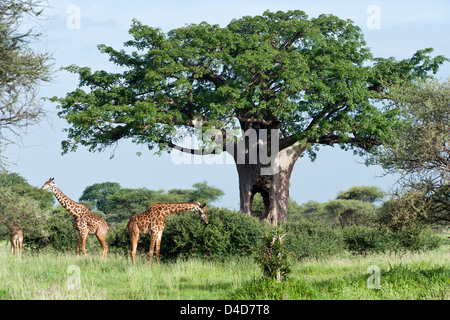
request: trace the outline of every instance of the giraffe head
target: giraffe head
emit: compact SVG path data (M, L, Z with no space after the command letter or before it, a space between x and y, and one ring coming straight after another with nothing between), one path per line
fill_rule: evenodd
M200 218L204 221L206 225L208 224L208 220L206 210L206 204L202 204L198 203L198 206L194 207L193 210L194 211L198 212L200 216Z
M53 186L54 187L57 185L53 182L54 178L51 178L47 181L46 181L40 189L43 190L49 190L47 189L53 190Z

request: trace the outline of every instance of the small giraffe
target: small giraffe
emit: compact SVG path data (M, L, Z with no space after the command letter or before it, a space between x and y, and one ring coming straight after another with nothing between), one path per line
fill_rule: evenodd
M135 263L135 256L140 234L150 233L151 238L149 256L149 267L151 267L155 244L156 244L156 249L157 261L159 264L160 248L162 233L165 227L165 218L169 215L184 211L191 211L198 212L202 220L208 225L208 221L206 211L206 204L184 202L179 203L154 203L145 211L131 217L127 225L121 235L112 245L118 245L127 229L130 237L130 252L133 264Z
M18 225L15 225L11 226L7 225L9 231L11 246L11 254L14 254L13 255L17 253L20 257L22 253L23 237L23 232L22 228Z
M73 215L74 219L72 223L76 233L77 243L77 256L79 256L80 246L84 255L87 256L85 248L86 240L88 234L95 234L103 249L102 258L106 260L107 255L108 245L105 239L109 228L105 220L91 213L88 208L84 205L76 202L67 197L56 185L53 181L55 178L51 178L40 188L43 190L50 189L54 194L56 198L69 213Z

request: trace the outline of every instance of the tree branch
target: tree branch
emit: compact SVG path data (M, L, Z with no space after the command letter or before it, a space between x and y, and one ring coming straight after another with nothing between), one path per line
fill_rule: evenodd
M212 82L217 85L220 85L225 84L226 80L221 77L216 73L213 72L213 73L204 74L202 77L202 79L211 81Z
M202 150L197 149L193 149L179 146L170 141L164 140L160 140L159 142L160 144L164 144L171 148L179 151L182 152L195 155L203 155L203 154Z

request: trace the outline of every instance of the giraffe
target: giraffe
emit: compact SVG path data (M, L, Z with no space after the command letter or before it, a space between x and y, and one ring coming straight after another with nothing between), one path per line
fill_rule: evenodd
M153 203L146 211L132 216L121 235L112 245L117 245L121 240L127 229L130 237L130 252L133 264L135 264L135 256L140 234L141 233L145 234L149 232L151 237L149 255L149 267L151 267L155 244L156 246L156 251L157 261L159 264L160 248L162 233L165 227L165 218L169 215L185 211L191 211L198 212L205 224L208 224L208 221L206 211L206 204L193 203L187 202L180 202L178 203Z
M11 254L14 254L13 255L17 253L20 257L22 253L23 236L23 232L22 228L18 225L7 225L7 227L9 231L11 246Z
M77 257L79 256L80 246L85 257L87 256L85 248L86 240L88 234L95 234L103 249L102 258L106 260L107 255L108 245L105 239L109 228L105 220L91 213L88 208L84 205L76 202L67 197L57 186L53 181L55 178L51 178L39 189L43 190L50 189L54 194L56 198L61 204L74 218L72 224L76 232L77 244Z

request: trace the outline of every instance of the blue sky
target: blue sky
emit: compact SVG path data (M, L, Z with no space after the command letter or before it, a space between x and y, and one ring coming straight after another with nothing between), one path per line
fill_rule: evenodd
M419 49L433 46L435 55L441 54L450 57L450 1L302 1L298 0L258 1L192 1L79 0L65 1L47 0L52 8L46 11L51 18L44 24L46 35L42 42L34 44L41 50L53 53L55 69L73 64L90 67L95 70L114 71L116 67L108 61L108 56L98 53L97 44L106 44L118 49L129 39L128 31L133 17L150 26L167 31L187 24L205 22L225 26L233 19L248 15L262 14L266 10L302 10L312 18L322 13L333 14L341 18L350 19L363 30L367 44L375 57L393 57L400 59L409 57ZM156 189L189 188L196 182L204 181L223 190L226 195L216 205L239 209L238 179L235 166L231 164L175 164L168 154L156 155L145 147L123 142L114 151L114 158L109 159L113 149L100 153L90 153L81 146L76 153L61 155L60 142L67 137L62 131L68 125L57 117L56 105L50 102L44 102L50 116L38 125L30 127L19 147L9 147L7 157L17 164L10 167L9 171L18 172L32 184L39 187L50 177L54 177L57 184L72 199L77 200L86 187L95 183L110 181L119 182L123 187ZM334 199L339 191L357 185L377 185L388 192L394 185L396 178L389 176L381 177L383 172L379 167L365 167L362 159L340 149L327 147L321 149L315 162L311 162L307 156L298 160L292 173L290 195L298 204L312 200L322 202ZM60 70L52 82L44 85L40 92L41 97L63 96L77 87L77 77ZM443 79L450 77L450 64L446 63L437 76ZM73 19L79 11L79 20Z

